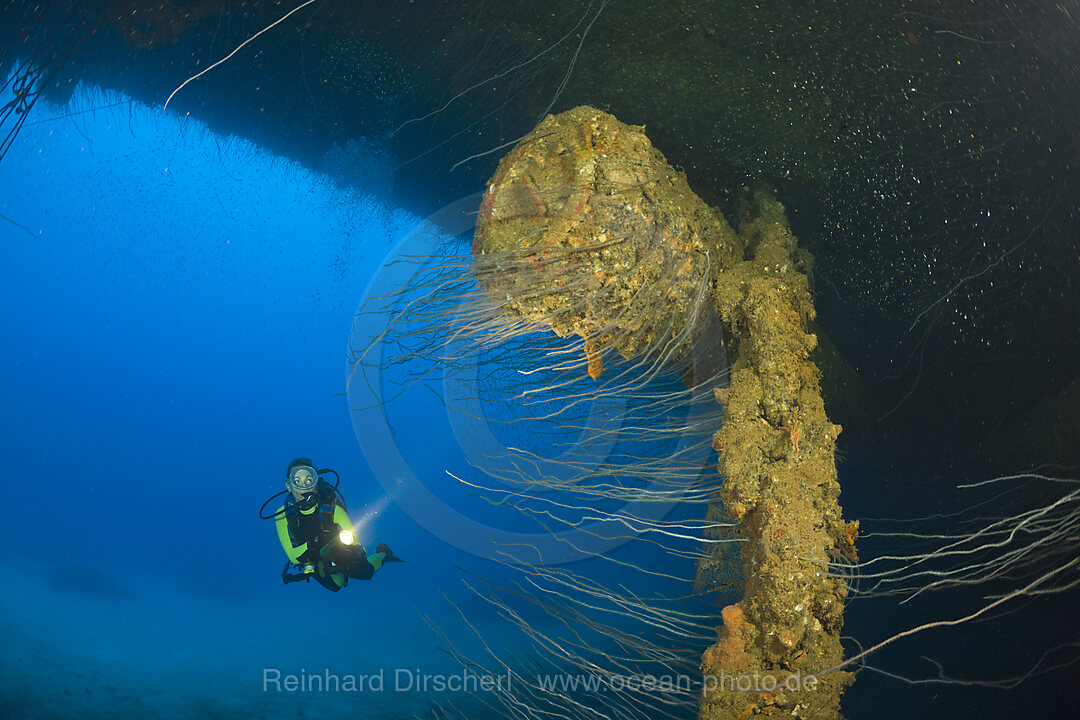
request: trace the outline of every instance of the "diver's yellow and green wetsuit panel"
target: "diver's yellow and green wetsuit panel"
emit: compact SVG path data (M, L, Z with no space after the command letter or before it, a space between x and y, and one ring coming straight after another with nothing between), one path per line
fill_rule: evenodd
M284 506L278 508L275 522L279 540L290 561L297 564L299 557L307 551L308 546L307 542L294 546L290 537ZM339 504L335 504L333 522L340 526L342 530L347 530L355 535L355 529L344 508ZM373 567L376 572L381 568L384 558L383 552L367 556L368 561ZM337 573L329 575L331 579L339 588L345 584L346 577L342 574ZM318 512L318 507L314 506L307 511L299 510L306 515Z

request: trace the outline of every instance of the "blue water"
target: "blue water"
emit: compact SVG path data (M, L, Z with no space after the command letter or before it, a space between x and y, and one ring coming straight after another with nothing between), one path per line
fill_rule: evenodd
M461 671L424 618L465 629L456 636L466 649L478 644L456 610L438 591L443 588L482 633L495 619L461 583L459 566L480 571L484 562L432 537L392 503L364 460L344 397L351 318L367 281L397 237L419 220L353 189L266 154L244 142L215 136L196 123L112 97L80 92L67 109L38 105L0 167L0 254L4 278L0 292L0 392L7 566L0 601L4 648L0 655L0 708L17 708L20 717L291 717L362 711L365 717L400 717L422 712L437 692L390 692L397 667L418 675ZM299 454L337 471L354 520L380 510L359 529L363 543L389 542L406 561L333 595L313 583L284 586L279 575L285 558L271 523L256 517L261 502L282 488L286 463ZM384 692L289 693L263 681L281 674L385 674Z

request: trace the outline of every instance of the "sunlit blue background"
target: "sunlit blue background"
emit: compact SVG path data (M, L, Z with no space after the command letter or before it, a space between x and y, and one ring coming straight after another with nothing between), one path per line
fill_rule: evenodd
M0 168L1 335L0 430L4 459L4 533L8 550L0 613L5 648L0 660L6 691L27 715L48 715L50 706L89 716L189 715L286 717L363 709L365 717L402 717L425 708L425 692L305 696L262 692L263 669L363 674L405 666L429 673L458 671L423 616L442 622L461 617L437 592L445 586L462 609L474 602L454 566L477 567L477 561L432 538L392 505L361 530L363 543L389 542L406 561L334 595L313 584L284 587L279 576L284 557L271 524L256 517L261 501L282 489L286 463L299 454L338 470L354 519L385 499L357 444L344 396L348 343L353 313L367 280L397 237L420 219L386 208L362 193L179 119L114 97L79 94L68 109L38 105ZM482 630L493 614L476 612L472 619ZM365 157L349 159L363 177Z

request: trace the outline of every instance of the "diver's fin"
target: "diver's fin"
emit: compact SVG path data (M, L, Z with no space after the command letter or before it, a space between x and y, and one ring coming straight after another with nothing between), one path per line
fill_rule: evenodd
M376 548L376 552L384 554L383 562L404 562L404 560L396 556L392 551L388 545L384 543L379 543Z

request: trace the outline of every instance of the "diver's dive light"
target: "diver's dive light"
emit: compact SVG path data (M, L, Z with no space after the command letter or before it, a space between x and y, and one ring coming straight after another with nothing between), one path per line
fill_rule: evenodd
M323 559L332 561L338 564L346 564L355 559L356 550L354 549L355 537L354 533L348 530L341 530L336 536L320 549L319 554Z

